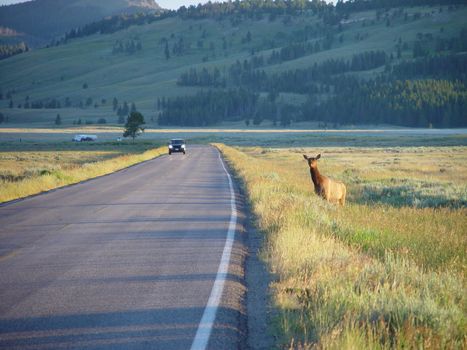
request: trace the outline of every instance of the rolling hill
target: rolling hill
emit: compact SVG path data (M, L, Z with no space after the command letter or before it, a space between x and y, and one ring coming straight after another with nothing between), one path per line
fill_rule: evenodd
M192 12L185 10L159 17L150 15L133 18L126 25L123 21L101 22L102 28L118 24L107 34L101 34L103 30L89 29L69 38L59 46L35 50L0 61L1 112L10 124L35 125L51 125L59 112L64 125L75 123L94 123L103 118L109 123L118 123L118 110L125 116L133 102L149 122L173 125L205 125L223 121L242 121L247 119L255 123L269 122L286 126L298 121L318 121L329 124L387 123L411 126L465 126L466 70L464 21L467 16L467 7L463 5L419 6L359 10L342 13L330 7L320 10L274 11L253 9L240 11L234 8L222 13L215 4ZM350 108L342 103L353 99L356 92L360 93ZM372 94L374 90L391 96L377 98ZM420 96L419 100L410 100L405 96ZM442 59L445 70L434 59ZM400 86L397 81L411 81ZM407 64L416 65L410 71ZM398 116L392 121L391 112ZM411 109L419 104L421 109Z
M47 44L53 39L72 29L101 19L105 17L125 13L129 14L141 12L152 12L161 10L160 6L152 0L101 0L97 1L89 0L34 0L12 5L0 7L0 26L16 32L15 40L22 40L26 42L31 46L38 46ZM0 39L11 41L13 39L11 35L2 35Z

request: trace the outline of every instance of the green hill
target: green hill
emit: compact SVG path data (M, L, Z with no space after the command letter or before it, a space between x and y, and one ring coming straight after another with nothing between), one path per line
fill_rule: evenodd
M151 15L131 18L133 25L126 27L122 21L100 23L103 29L111 27L108 34L98 34L105 30L87 29L93 35L72 35L59 46L35 50L0 61L1 112L10 124L37 125L51 125L59 113L65 126L79 121L91 123L105 118L107 123L116 123L118 108L123 109L123 102L134 103L149 122L173 125L206 125L226 120L237 121L248 119L257 124L265 120L285 126L297 121L317 121L331 125L342 123L388 123L415 126L466 126L466 57L466 29L467 7L463 5L402 7L339 12L334 8L274 11L233 9L228 13L218 13L220 7L204 6L204 13L179 11L157 18ZM397 85L397 81L414 81L424 80L423 84ZM379 100L373 95L380 90ZM443 69L435 60L442 60ZM115 97L117 110L112 107ZM414 67L406 68L412 62Z
M0 41L24 41L31 46L40 46L44 44L48 44L52 39L62 35L67 31L94 21L98 21L105 17L125 13L150 12L162 10L153 0L101 0L97 1L91 0L34 0L7 6L0 6L0 26L4 28L9 28L16 32L14 36L8 35L0 35Z

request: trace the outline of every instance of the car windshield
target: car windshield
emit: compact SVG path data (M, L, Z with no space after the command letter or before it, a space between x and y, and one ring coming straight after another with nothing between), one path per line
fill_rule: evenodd
M180 139L173 139L175 140L171 140L171 144L174 145L181 145L185 143L184 140Z

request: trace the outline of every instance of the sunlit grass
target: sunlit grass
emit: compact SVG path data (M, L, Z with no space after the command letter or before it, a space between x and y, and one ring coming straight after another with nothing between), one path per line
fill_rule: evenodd
M16 144L16 149L12 150L10 145L4 144L0 146L0 203L24 197L110 173L146 160L154 158L166 152L166 147L156 147L152 144L104 144L88 145L33 144L26 144Z
M267 243L263 250L263 255L277 279L273 285L275 303L279 311L276 325L282 347L351 349L372 348L466 348L466 304L465 291L467 211L464 202L467 148L419 149L363 149L341 148L325 149L320 167L323 173L346 182L350 193L348 204L343 208L330 205L314 195L307 166L300 154L306 151L312 154L312 150L267 150L259 148L236 149L219 146L244 184L260 228L265 234ZM365 186L373 182L383 182L390 177L399 178L402 173L409 187L420 181L439 183L450 191L452 187L460 189L453 198L457 205L441 200L431 205L420 207L401 194L395 206L375 197L371 201L364 197ZM395 150L400 163L387 162ZM415 191L410 196L423 195ZM445 192L436 192L442 198Z

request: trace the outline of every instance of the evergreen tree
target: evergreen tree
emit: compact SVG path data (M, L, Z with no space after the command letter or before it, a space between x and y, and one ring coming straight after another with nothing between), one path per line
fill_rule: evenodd
M126 101L125 101L122 108L122 115L127 116L128 116L128 115L130 112L129 106L128 105Z
M55 121L55 125L61 125L61 123L62 123L60 114L57 114Z
M127 119L127 121L124 127L125 127L124 134L123 132L123 137L132 137L133 141L140 133L144 132L144 128L141 126L145 124L144 118L142 114L138 112L132 112Z
M170 56L170 51L168 41L167 39L165 42L165 47L164 52L166 60L169 60Z
M118 107L118 101L116 97L114 97L112 103L113 107L113 111L116 111Z

